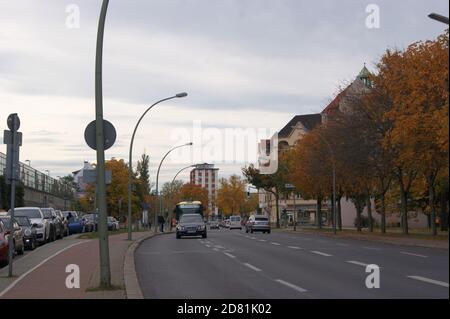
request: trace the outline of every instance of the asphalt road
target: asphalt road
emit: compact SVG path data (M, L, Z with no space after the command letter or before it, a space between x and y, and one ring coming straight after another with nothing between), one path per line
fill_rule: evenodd
M207 239L196 238L176 239L174 234L154 237L141 244L135 255L138 278L145 298L157 298L254 299L300 299L345 298L449 298L449 257L448 250L403 246L348 239L336 239L310 234L291 234L280 232L269 234L247 234L243 231L222 229L209 231ZM380 266L380 288L368 289L366 285L366 267L369 263Z

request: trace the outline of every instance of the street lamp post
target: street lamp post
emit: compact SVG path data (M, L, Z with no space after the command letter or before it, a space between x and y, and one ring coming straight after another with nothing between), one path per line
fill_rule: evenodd
M182 98L187 96L187 93L183 92L184 93L179 93L171 97L165 98L158 101L150 106L146 110L141 116L138 121L134 129L130 143L129 153L128 176L128 219L127 217L128 223L128 240L132 240L131 215L131 202L132 184L131 179L132 181L132 153L135 135L138 127L140 123L146 114L156 105L162 102L176 98Z
M432 13L428 15L428 17L439 22L449 25L449 18L435 13Z
M161 160L157 171L156 184L156 194L159 199L159 209L160 215L162 212L161 197L159 193L159 175L162 164L165 159L170 153L176 149L187 146L191 146L194 144L191 142L185 144L174 147L167 152ZM155 233L156 233L158 225L157 224L157 214L155 210Z

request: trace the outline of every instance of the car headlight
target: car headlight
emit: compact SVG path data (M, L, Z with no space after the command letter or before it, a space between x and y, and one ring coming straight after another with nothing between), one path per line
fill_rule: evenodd
M25 229L24 234L26 236L31 236L31 230L29 229Z
M36 224L36 228L42 228L45 226L41 223L37 223L39 224Z
M205 229L205 225L199 225L198 228L198 230L204 230Z
M177 229L180 230L184 230L184 226L179 226L181 225L177 226Z

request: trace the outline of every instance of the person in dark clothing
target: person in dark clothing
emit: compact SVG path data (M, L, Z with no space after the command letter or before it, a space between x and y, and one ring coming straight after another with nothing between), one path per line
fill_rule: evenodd
M163 232L164 232L164 228L165 220L163 216L161 216L160 231Z

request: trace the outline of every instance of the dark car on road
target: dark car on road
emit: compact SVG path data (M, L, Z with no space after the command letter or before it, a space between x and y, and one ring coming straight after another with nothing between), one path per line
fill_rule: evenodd
M252 233L257 232L270 233L271 229L268 217L261 215L253 215L251 216L250 216L245 226L246 233L250 232Z
M32 250L34 250L37 246L37 238L36 225L33 225L30 221L28 217L22 216L17 216L19 217L15 217L15 219L18 225L22 228L23 232L23 241L25 249Z
M200 214L183 214L180 218L178 224L176 228L176 238L178 239L184 236L202 236L202 238L207 238L207 234L206 225L203 218Z
M0 267L3 267L7 265L8 261L8 243L6 237L6 228L0 220Z

